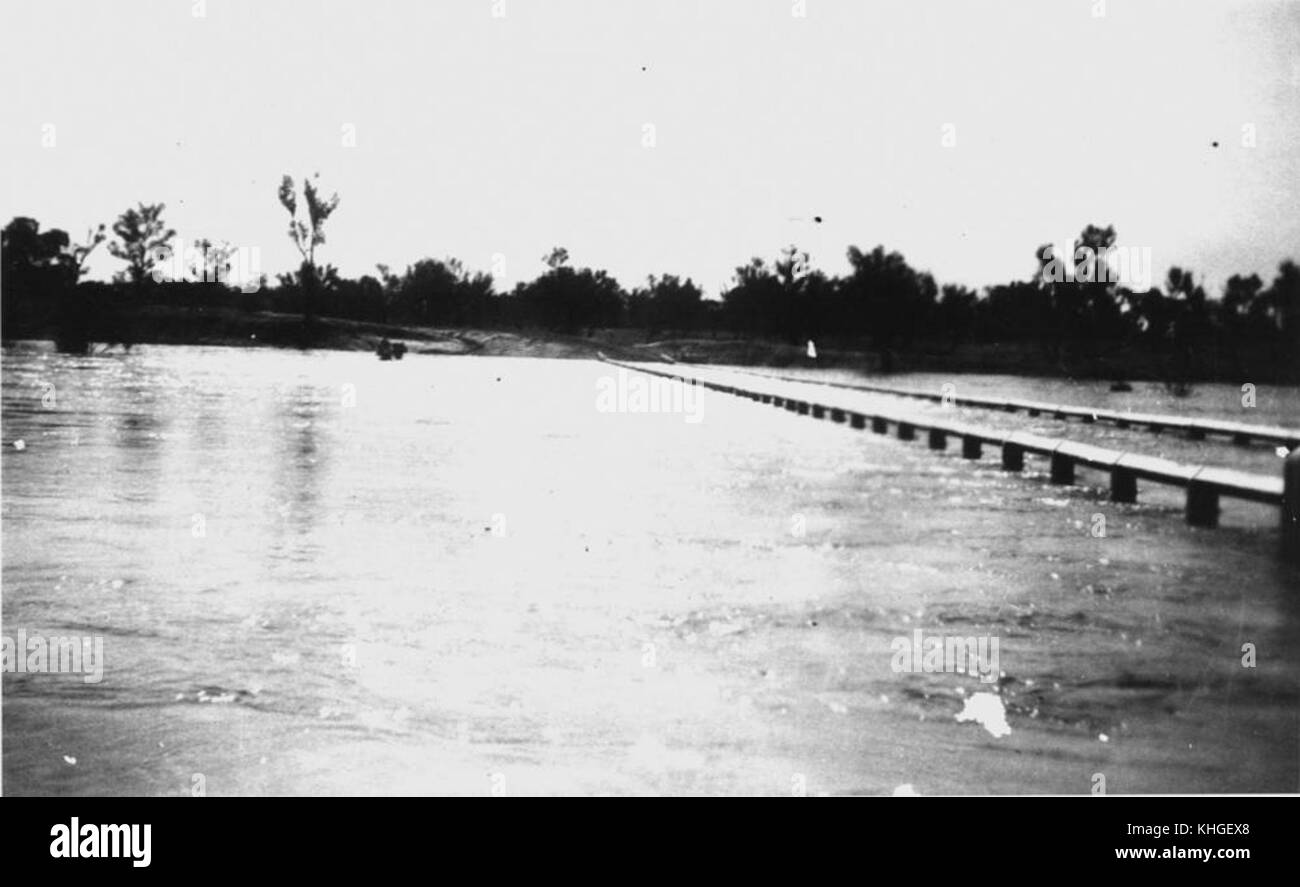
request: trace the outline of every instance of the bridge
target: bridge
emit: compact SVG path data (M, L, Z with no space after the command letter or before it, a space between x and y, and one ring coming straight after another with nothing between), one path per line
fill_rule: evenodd
M1109 497L1115 502L1136 503L1139 481L1183 488L1186 492L1184 517L1190 525L1209 528L1218 527L1221 497L1279 506L1283 555L1300 561L1300 430L1236 423L1128 413L991 398L954 398L942 394L883 386L835 384L748 371L681 364L646 364L617 361L601 355L601 359L612 365L702 387L817 419L823 419L879 434L894 432L899 440L912 441L923 433L931 450L946 450L949 440L960 441L962 457L972 460L982 459L985 446L1000 448L1002 469L1015 472L1024 471L1026 455L1048 459L1050 484L1072 485L1079 466L1109 473ZM1198 440L1210 434L1227 435L1240 446L1255 440L1280 443L1291 451L1279 476L1261 475L1227 468L1185 464L1167 459L1018 431L991 430L897 406L875 406L868 412L846 406L842 396L847 389L994 410L1025 411L1030 415L1051 415L1061 420L1075 415L1086 422L1109 421L1121 427L1139 426L1152 430L1178 429ZM821 392L814 400L808 392Z

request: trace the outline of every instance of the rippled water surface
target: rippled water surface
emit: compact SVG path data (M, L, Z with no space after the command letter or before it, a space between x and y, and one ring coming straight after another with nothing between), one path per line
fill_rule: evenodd
M605 365L584 361L414 357L385 364L366 354L154 346L110 357L72 358L24 343L3 350L3 632L103 637L106 666L99 684L65 674L3 675L3 790L10 794L314 793L888 793L906 782L922 793L1089 792L1099 771L1112 791L1296 790L1299 751L1296 575L1276 560L1276 510L1245 510L1214 532L1187 528L1173 499L1119 507L1090 485L1062 488L943 453L706 392L700 423L679 414L606 414L595 407ZM991 685L961 673L896 673L890 643L915 631L999 637L1001 679ZM1007 721L1005 736L960 716L975 694L992 692ZM1242 668L1242 644L1259 649L1257 668ZM1099 513L1107 518L1105 538L1088 532Z

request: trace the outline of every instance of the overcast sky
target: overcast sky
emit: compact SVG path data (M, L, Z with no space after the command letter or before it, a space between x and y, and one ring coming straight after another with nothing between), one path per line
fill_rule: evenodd
M263 271L279 272L297 264L275 193L281 174L314 173L342 198L319 256L350 276L448 254L487 272L503 256L500 290L536 275L550 246L565 245L576 264L606 268L629 287L653 272L689 275L713 295L737 264L795 242L832 274L845 270L845 246L885 244L941 280L977 286L1029 276L1038 244L1068 240L1088 223L1115 224L1122 245L1151 248L1158 281L1173 263L1191 268L1217 288L1233 272L1258 272L1268 281L1281 258L1300 258L1300 3L1257 0L1104 0L1036 0L900 0L738 0L734 2L473 0L443 2L63 1L4 3L0 18L0 150L4 168L3 219L25 214L77 236L140 201L161 202L179 235L260 247ZM104 252L92 266L97 277L122 266Z

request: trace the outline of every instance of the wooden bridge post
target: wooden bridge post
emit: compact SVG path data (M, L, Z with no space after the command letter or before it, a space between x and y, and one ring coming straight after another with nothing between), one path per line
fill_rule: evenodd
M1050 462L1050 482L1059 485L1067 485L1074 483L1074 472L1075 466L1074 461L1071 457L1058 453L1053 453Z
M1189 525L1208 528L1214 528L1218 526L1219 513L1219 492L1210 485L1194 480L1188 482L1186 505L1186 520Z
M946 450L947 438L946 434L943 430L931 428L928 433L928 445L930 450Z
M1132 503L1136 501L1137 491L1137 476L1132 470L1116 466L1111 469L1110 488L1110 497L1113 502Z
M981 458L982 452L982 443L981 439L973 435L965 435L962 440L962 457L968 459L977 459Z
M913 440L915 437L915 427L907 422L899 422L897 428L897 437L901 440Z
M1002 451L1002 468L1007 471L1013 471L1018 472L1024 470L1024 463L1025 449L1021 446L1009 442L1003 444Z

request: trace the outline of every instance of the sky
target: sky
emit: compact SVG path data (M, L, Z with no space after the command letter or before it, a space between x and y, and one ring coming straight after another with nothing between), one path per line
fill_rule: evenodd
M276 191L282 175L319 174L324 191L341 195L317 258L351 277L447 255L496 276L498 291L538 275L551 246L565 246L576 265L604 268L630 288L654 273L689 276L715 296L738 265L795 243L829 274L847 271L846 248L885 245L944 282L977 287L1031 276L1039 244L1069 242L1086 224L1114 225L1121 246L1150 249L1157 283L1172 264L1191 269L1217 294L1228 275L1257 272L1268 282L1282 258L1300 259L1300 2L1257 0L907 0L869 3L862 0L460 0L439 3L373 0L45 0L0 6L0 217L29 216L78 237L140 202L166 204L165 218L186 242L206 237L258 250L262 269L274 275L298 265ZM105 278L123 265L100 247L89 276Z

